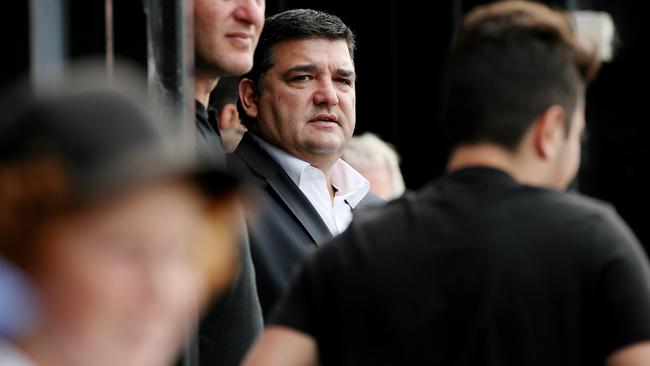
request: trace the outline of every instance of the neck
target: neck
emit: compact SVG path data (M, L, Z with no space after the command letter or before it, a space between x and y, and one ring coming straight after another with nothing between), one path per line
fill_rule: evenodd
M447 169L448 172L456 171L466 167L479 166L494 168L505 172L514 178L517 182L533 186L546 186L548 185L544 178L545 170L543 163L536 160L524 150L520 148L512 151L498 145L490 143L481 143L470 145L463 145L455 148L448 162Z
M290 154L300 159L309 163L309 164L322 171L326 178L327 187L330 194L331 199L333 200L335 191L332 185L332 169L335 163L338 161L339 157L338 155L334 156L326 155L313 155L309 156L303 155L296 151L294 152L287 152Z
M197 70L196 72L195 85L195 99L200 102L203 106L207 108L208 106L210 94L217 84L220 78L218 77L210 77L204 74Z
M332 162L330 158L326 162L319 160L306 160L312 165L322 171L326 177L326 181L331 200L333 201L335 194L336 190L334 188L332 184L332 168L338 159L338 158Z

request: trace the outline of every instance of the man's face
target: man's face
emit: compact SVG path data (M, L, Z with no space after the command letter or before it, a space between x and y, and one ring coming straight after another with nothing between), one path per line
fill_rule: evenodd
M191 186L174 182L149 185L79 214L57 219L44 234L37 279L44 309L43 320L49 336L53 337L63 358L71 364L88 365L167 365L178 351L182 338L204 299L207 280L197 266L199 255L198 241L201 237L205 203Z
M557 157L554 170L555 172L555 182L554 186L561 189L566 189L575 177L579 168L581 157L581 142L585 127L584 104L583 98L579 98L576 108L571 117L570 128L560 152Z
M324 158L329 160L340 157L353 133L355 125L355 70L346 42L342 40L314 39L301 39L279 42L272 49L275 65L268 70L264 76L262 89L257 100L257 111L250 117L257 117L256 132L267 141L297 157L313 164L315 160Z
M194 0L194 23L196 66L198 71L211 74L215 76L240 75L252 69L254 50L257 44L264 21L265 0Z

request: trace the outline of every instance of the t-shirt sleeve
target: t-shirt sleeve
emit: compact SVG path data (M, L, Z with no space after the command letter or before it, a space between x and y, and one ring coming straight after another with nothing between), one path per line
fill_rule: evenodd
M623 221L611 210L605 217L605 222L596 226L594 234L599 254L596 261L598 270L595 278L596 288L596 319L601 319L603 324L597 324L599 333L605 335L603 351L607 354L628 345L641 341L650 340L650 267L646 254L635 236Z

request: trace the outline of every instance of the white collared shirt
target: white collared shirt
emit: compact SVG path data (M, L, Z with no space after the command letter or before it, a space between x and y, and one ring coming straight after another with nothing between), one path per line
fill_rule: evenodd
M333 235L338 235L346 229L352 220L352 211L366 195L371 187L369 181L340 158L333 166L331 172L331 184L336 190L333 200L331 199L325 174L319 169L302 160L295 157L263 140L257 136L250 134L255 140L282 168L308 199L322 218Z

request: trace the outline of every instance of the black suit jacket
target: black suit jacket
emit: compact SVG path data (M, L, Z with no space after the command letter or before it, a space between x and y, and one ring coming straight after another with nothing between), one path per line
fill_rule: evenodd
M231 159L234 168L251 174L261 189L257 191L260 203L257 214L248 218L247 223L250 238L251 252L255 269L258 292L264 318L268 316L273 306L288 286L293 273L304 258L319 246L333 237L327 226L308 199L286 173L267 152L263 150L251 136L246 134ZM353 212L380 205L385 201L370 192L357 206Z

